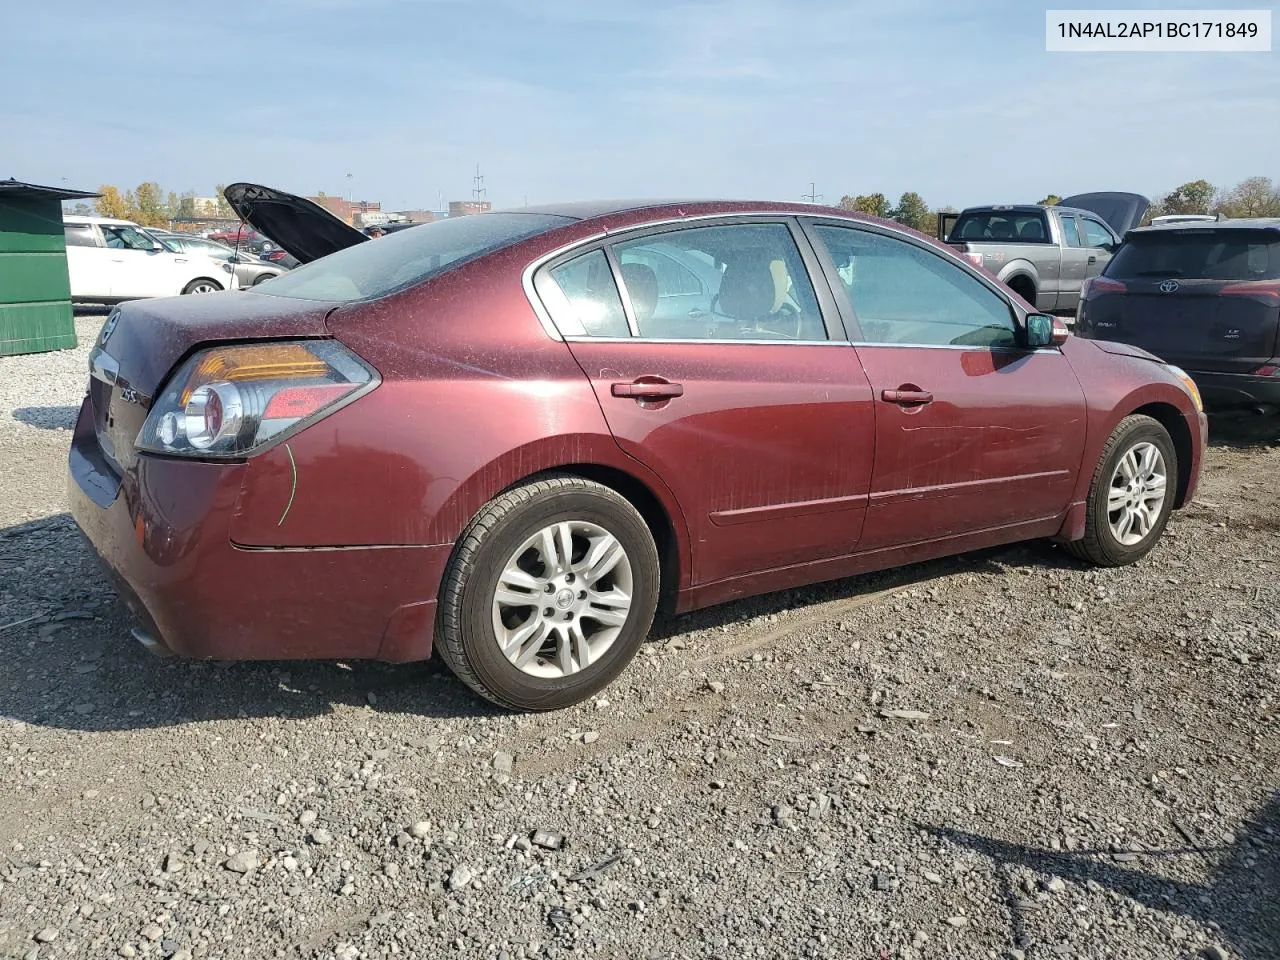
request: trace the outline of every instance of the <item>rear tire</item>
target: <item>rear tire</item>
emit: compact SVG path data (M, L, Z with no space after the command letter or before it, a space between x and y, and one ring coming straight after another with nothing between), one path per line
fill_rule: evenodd
M551 476L507 491L486 505L461 534L443 582L434 644L445 664L474 691L500 706L519 711L548 711L579 703L609 685L631 661L651 626L659 595L660 567L655 542L644 520L632 504L611 488L574 476Z
M1176 497L1178 470L1176 450L1167 429L1155 419L1142 415L1132 415L1121 421L1105 445L1091 483L1087 501L1085 535L1081 540L1065 543L1066 550L1079 559L1099 566L1112 567L1134 563L1152 550L1164 531Z
M222 291L223 288L216 281L206 278L200 278L190 282L182 291L183 295L196 294L202 294Z

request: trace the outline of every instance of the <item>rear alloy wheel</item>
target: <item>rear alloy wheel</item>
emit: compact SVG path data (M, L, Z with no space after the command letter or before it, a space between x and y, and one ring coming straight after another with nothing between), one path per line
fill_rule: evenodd
M203 294L208 293L219 292L223 289L215 281L207 279L198 279L189 283L183 290L183 294Z
M1166 526L1176 492L1177 464L1175 449L1166 427L1150 417L1135 415L1124 419L1109 438L1093 478L1087 502L1086 529L1084 539L1066 544L1068 550L1079 558L1103 566L1118 566L1132 563L1146 555L1155 545Z
M656 608L660 573L656 546L644 519L627 500L608 487L576 477L561 476L541 480L510 490L486 506L461 535L442 590L435 644L443 660L465 683L495 703L517 710L552 710L578 703L607 686L627 666L647 634Z

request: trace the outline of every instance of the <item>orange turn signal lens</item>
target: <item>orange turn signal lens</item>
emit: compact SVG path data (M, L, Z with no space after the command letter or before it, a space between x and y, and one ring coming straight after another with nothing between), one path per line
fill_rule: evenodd
M180 404L185 406L194 390L207 383L225 381L234 383L251 381L305 379L325 376L329 369L328 364L299 343L283 343L224 347L211 351L196 364L180 397Z

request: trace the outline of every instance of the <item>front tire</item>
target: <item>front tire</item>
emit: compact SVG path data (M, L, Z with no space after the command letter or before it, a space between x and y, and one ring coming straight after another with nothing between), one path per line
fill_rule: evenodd
M196 294L202 294L222 291L223 288L215 281L207 278L200 278L190 282L182 291L183 295Z
M474 691L505 708L524 711L551 711L582 702L611 683L630 662L650 629L659 596L660 566L653 537L636 507L611 488L578 477L553 476L511 489L486 505L461 534L444 581L437 620L436 647L447 666Z
M1155 419L1142 415L1133 415L1122 420L1106 443L1091 483L1087 504L1085 535L1083 539L1065 544L1066 549L1079 559L1101 566L1113 567L1134 563L1152 550L1165 529L1176 494L1178 470L1176 450L1167 429Z

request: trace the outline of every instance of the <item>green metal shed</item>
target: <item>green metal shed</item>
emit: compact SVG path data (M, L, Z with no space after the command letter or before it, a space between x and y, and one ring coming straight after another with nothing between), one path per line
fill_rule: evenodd
M11 179L0 181L0 356L74 348L77 342L70 293L61 205L62 201L95 197L99 194L23 183Z

